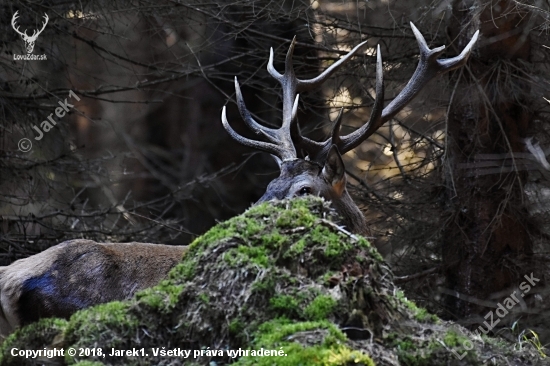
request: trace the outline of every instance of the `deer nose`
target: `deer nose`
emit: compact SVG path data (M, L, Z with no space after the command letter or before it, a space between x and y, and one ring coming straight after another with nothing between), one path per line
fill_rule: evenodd
M255 203L255 205L272 200L277 198L272 194L267 192Z
M264 194L255 204L259 204L265 202L273 200L280 200L285 198L285 197L284 193L270 190L268 186L268 189Z

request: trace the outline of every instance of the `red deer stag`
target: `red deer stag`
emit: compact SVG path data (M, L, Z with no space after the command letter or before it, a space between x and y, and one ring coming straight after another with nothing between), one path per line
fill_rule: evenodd
M283 96L283 111L282 126L278 129L269 128L261 125L254 120L245 105L237 78L235 76L235 85L237 105L245 124L257 135L268 142L251 140L236 133L228 123L224 106L221 117L223 125L232 138L244 145L272 154L279 164L281 172L279 177L275 179L269 184L266 192L258 202L274 199L281 199L310 194L321 196L330 201L336 210L342 217L346 226L353 232L361 234L369 233L364 217L346 190L345 168L340 154L344 154L358 146L410 102L429 81L436 76L460 67L465 64L479 34L479 30L474 34L470 42L458 56L446 59L437 59L446 46L430 49L424 38L412 22L411 27L420 48L420 61L411 79L401 92L384 109L384 86L380 46L377 50L376 89L375 102L368 122L355 131L345 136L340 136L341 111L336 121L330 138L323 142L316 142L300 134L296 119L299 97L299 93L317 88L358 51L366 42L360 44L318 76L308 80L301 80L295 76L292 59L295 43L293 39L286 57L284 74L280 74L273 66L273 49L271 49L267 70L281 85ZM300 151L307 153L306 159L297 158Z
M292 57L295 41L291 43L286 59L285 73L281 75L273 68L273 53L272 49L268 65L268 72L281 83L283 91L283 126L278 129L267 128L254 121L245 105L236 78L235 85L239 110L247 125L258 135L265 138L268 142L255 141L238 135L228 124L224 107L222 113L222 121L225 128L234 139L243 144L272 154L278 159L281 170L281 175L270 183L265 194L258 202L310 194L320 195L330 200L337 210L344 218L349 229L357 233L365 233L367 229L365 219L347 192L344 166L340 155L356 147L407 104L430 79L437 75L457 68L465 63L478 36L477 32L459 56L453 58L437 60L444 47L429 50L423 37L411 22L412 28L420 48L420 62L412 78L404 89L387 107L383 109L383 93L382 63L379 49L377 56L377 80L375 104L369 122L348 136L339 136L341 118L337 120L331 138L323 142L316 142L300 135L295 117L298 105L298 93L316 88L357 52L366 42L360 44L316 78L309 80L300 80L295 77L292 64ZM0 268L0 335L4 337L18 327L46 317L68 317L78 310L97 304L130 297L137 291L154 285L164 278L168 272L184 255L187 247L136 243L98 243L88 240L74 240L64 242L36 255L17 261L6 267ZM300 149L307 152L309 159L298 159L297 153Z

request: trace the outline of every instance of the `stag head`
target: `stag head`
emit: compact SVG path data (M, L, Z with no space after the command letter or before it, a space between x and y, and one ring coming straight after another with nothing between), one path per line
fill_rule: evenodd
M330 200L350 230L362 234L369 233L364 217L347 192L346 185L345 168L340 154L344 154L358 146L410 102L429 81L436 76L460 67L465 64L479 34L479 30L474 34L470 42L458 56L445 59L438 59L446 46L430 49L422 35L414 25L410 23L420 49L420 60L416 70L404 89L384 108L384 89L382 61L379 45L377 49L376 84L376 95L370 118L364 125L348 135L340 136L342 110L336 120L331 135L326 141L318 142L301 135L296 118L300 92L308 91L318 87L365 45L366 41L361 43L318 76L308 80L297 79L294 72L292 58L296 40L292 41L286 57L284 74L280 74L273 66L273 49L271 48L267 71L282 85L283 101L283 113L282 126L277 129L266 127L255 121L245 105L237 78L235 76L235 85L237 105L241 115L247 126L259 137L268 141L256 141L237 134L228 123L226 116L226 106L222 110L222 124L231 137L241 144L272 154L280 165L281 175L270 183L266 192L258 202L274 199L290 198L308 194L318 195ZM306 152L306 159L299 159L297 152Z
M49 19L46 13L44 16L44 21L41 30L34 30L31 36L27 35L27 30L24 32L19 31L19 26L16 25L16 21L18 17L18 11L16 11L12 18L11 24L13 28L22 38L25 44L25 47L28 54L32 53L34 48L36 39L42 32L47 24Z

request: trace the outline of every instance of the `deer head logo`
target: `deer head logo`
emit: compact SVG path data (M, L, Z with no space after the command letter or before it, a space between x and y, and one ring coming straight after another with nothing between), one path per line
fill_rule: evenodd
M12 18L11 24L13 28L22 38L25 43L25 47L28 54L32 53L34 48L35 42L37 38L42 32L47 24L49 19L46 13L44 16L44 22L41 29L39 31L35 29L31 36L27 35L27 29L23 32L19 31L19 26L16 26L16 20L18 17L18 11L16 11Z

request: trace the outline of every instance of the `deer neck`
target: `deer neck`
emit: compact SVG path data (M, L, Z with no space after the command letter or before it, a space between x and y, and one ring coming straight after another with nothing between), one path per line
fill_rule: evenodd
M364 216L352 199L346 189L340 198L332 198L332 204L335 210L341 215L343 222L347 229L354 233L362 235L369 235L369 231Z

